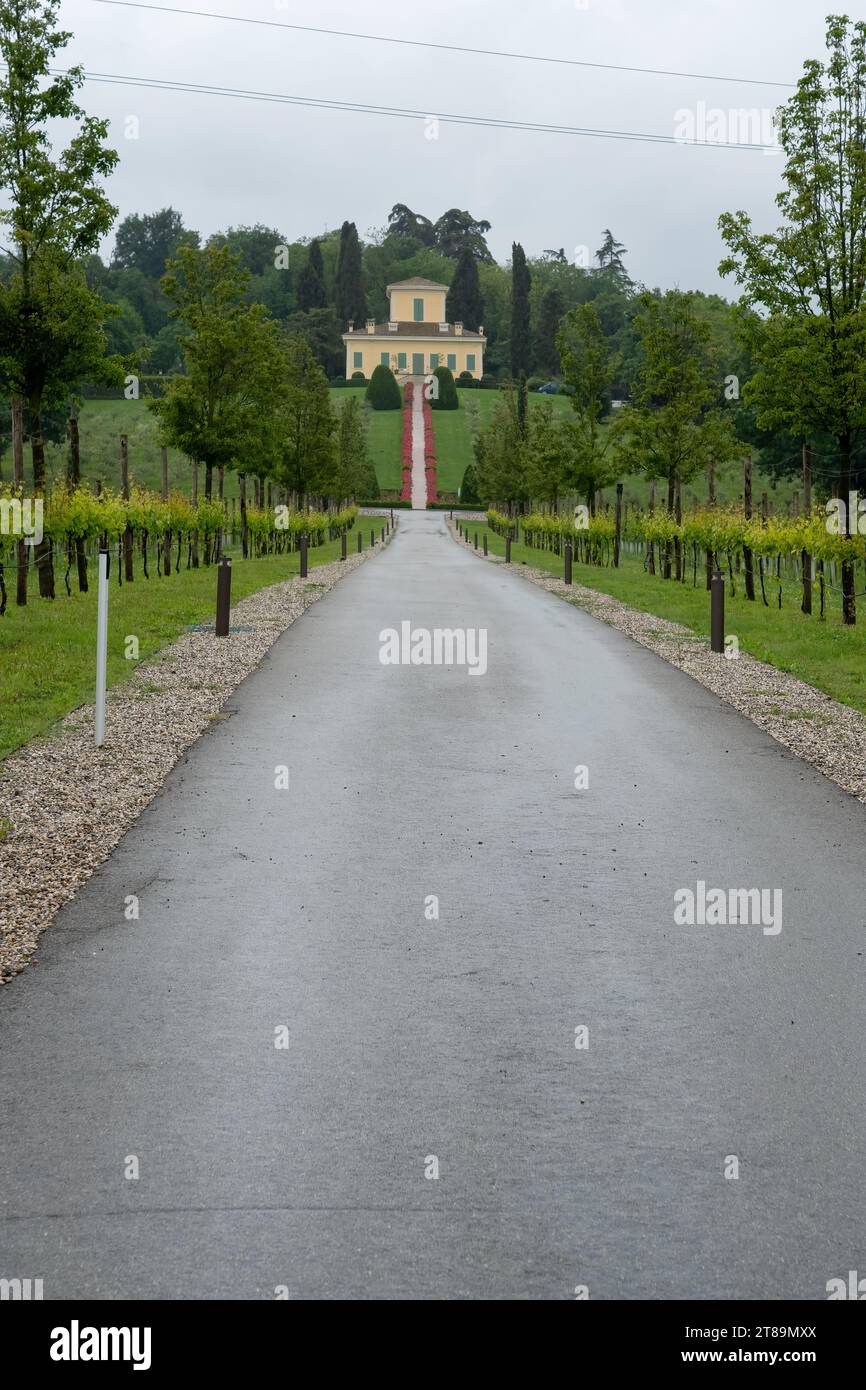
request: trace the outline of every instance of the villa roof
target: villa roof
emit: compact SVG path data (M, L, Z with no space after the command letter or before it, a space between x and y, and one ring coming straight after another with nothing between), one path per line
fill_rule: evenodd
M424 277L416 276L402 281L389 284L386 288L386 292L390 294L391 290L404 289L427 289L448 292L449 286L431 280Z
M442 330L438 322L418 322L398 321L395 329L390 329L388 322L376 324L374 333L369 334L364 326L357 328L352 332L342 334L346 341L371 337L402 338L424 338L472 340L478 342L487 341L484 335L464 329L460 335L456 334L454 323L448 323L446 332Z

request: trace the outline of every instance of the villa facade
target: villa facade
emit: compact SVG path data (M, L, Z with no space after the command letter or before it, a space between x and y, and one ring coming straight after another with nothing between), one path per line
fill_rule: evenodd
M477 332L465 331L462 323L449 323L446 319L446 300L448 287L420 276L386 286L389 299L389 322L379 324L369 319L363 328L351 323L343 337L346 348L346 377L349 381L354 373L361 372L368 380L376 366L383 364L391 368L400 380L426 375L440 366L448 367L456 378L466 371L479 380L483 373L483 357L486 340L482 328Z

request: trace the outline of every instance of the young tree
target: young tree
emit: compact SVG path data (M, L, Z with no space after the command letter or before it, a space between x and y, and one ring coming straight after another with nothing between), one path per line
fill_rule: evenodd
M625 471L641 471L651 478L666 479L668 514L679 512L681 485L706 468L710 461L721 464L736 455L737 446L730 420L719 410L720 378L710 349L711 325L696 315L692 296L676 290L658 298L648 293L640 295L636 326L644 356L633 391L633 406L620 412L613 428L620 447L619 460ZM671 577L670 546L665 551L664 578ZM681 555L677 544L678 579Z
M480 286L477 261L470 247L466 245L460 255L448 293L446 313L449 323L462 322L468 331L477 332L483 321L484 306Z
M330 404L327 378L303 340L295 338L288 341L285 357L285 374L280 383L279 437L280 449L277 476L297 497L299 504L305 505L309 495L332 497L337 486L337 454L334 437L338 424Z
M866 419L866 23L832 15L827 23L827 62L808 61L795 93L777 113L778 138L786 157L784 185L776 200L784 220L777 232L757 234L746 212L724 214L718 223L730 253L721 264L720 273L733 275L743 288L743 304L762 308L767 318L746 323L747 336L761 366L746 388L746 401L755 405L760 428L784 428L803 439L820 432L832 436L838 453L838 491L845 502L850 535L848 496L855 473L856 454ZM850 626L856 619L854 564L842 564L843 621Z
M478 434L474 445L478 490L485 503L495 502L507 507L509 514L529 496L528 473L528 442L520 423L516 388L510 384L500 395L493 410L489 425Z
M326 304L326 294L324 278L324 269L321 248L318 240L314 239L310 245L308 259L298 279L297 290L298 308L304 312L324 308Z
M366 444L366 423L363 408L359 400L354 397L345 403L339 413L337 445L336 496L343 501L351 499L374 499L378 494L378 484L374 470L367 455Z
M572 467L572 481L591 512L595 513L595 497L598 490L613 480L616 472L610 433L601 423L609 408L611 385L619 366L619 356L610 350L595 306L591 301L569 312L563 320L556 338L556 346L566 383L574 389L570 399L574 413L566 432L569 437Z
M186 329L179 339L187 373L170 381L164 397L149 400L147 404L160 421L165 441L205 466L205 497L211 498L214 467L232 467L253 457L266 458L272 445L270 438L284 363L281 353L278 327L261 305L245 303L245 293L249 278L237 255L227 247L209 246L203 250L183 246L162 281L163 290L173 307L172 314Z
M510 351L512 377L516 380L521 374L528 374L531 366L530 301L531 276L522 246L515 242L512 247L512 294Z
M44 400L77 383L81 369L90 367L98 350L97 314L107 318L106 309L74 268L75 261L94 251L111 226L115 213L100 184L117 164L117 154L106 146L108 122L87 116L75 98L85 76L77 65L60 74L49 73L53 59L72 36L57 27L59 0L2 0L0 7L0 48L5 64L0 76L0 185L6 194L0 224L7 229L9 244L3 249L15 267L12 280L3 287L3 340L0 346L6 388L25 399L30 414L33 485L37 495L45 490L45 465L41 418ZM35 548L41 595L54 597L50 542ZM55 122L75 122L76 132L64 148L59 148ZM76 353L75 322L67 312L73 300L81 317L80 352ZM52 345L51 331L63 325L63 342ZM59 382L58 372L75 373Z
M354 322L359 327L364 325L366 318L366 300L363 281L361 248L355 223L344 222L341 231L336 273L335 299L338 320L342 332L348 322Z

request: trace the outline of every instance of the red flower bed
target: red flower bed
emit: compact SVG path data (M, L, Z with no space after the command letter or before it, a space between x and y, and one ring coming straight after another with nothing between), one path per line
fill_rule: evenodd
M435 444L433 430L432 408L429 401L425 398L423 406L424 436L425 471L427 499L428 503L437 502L437 484Z

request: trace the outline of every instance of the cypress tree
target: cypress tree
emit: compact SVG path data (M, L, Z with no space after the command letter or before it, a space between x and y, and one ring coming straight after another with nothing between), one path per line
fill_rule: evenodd
M298 279L297 292L298 308L305 312L326 307L326 295L324 279L324 269L321 249L318 240L314 239L310 245L308 259Z
M354 322L357 327L364 327L367 312L363 281L361 251L357 230L354 223L344 222L342 226L336 273L336 306L338 322L343 329L348 322Z
M470 248L466 246L461 253L455 271L448 294L446 313L449 323L462 322L468 331L477 332L483 320L483 300L480 287L477 262Z
M511 374L516 380L522 374L529 374L531 363L530 316L529 294L531 285L531 276L522 246L518 243L514 243L512 249L512 304L511 327Z

